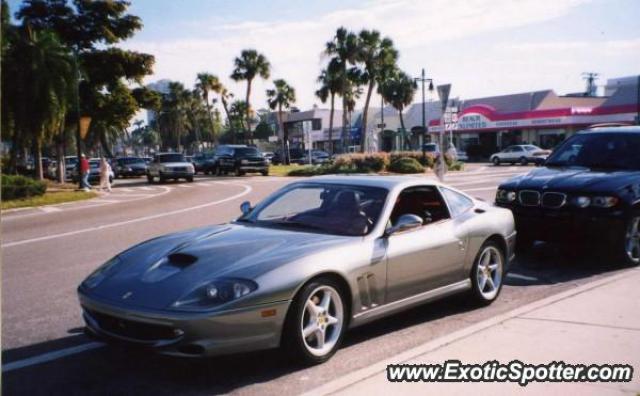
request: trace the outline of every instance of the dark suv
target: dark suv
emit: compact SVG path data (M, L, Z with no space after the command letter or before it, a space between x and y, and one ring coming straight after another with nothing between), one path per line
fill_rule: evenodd
M520 249L525 248L536 240L556 242L572 242L589 243L596 246L607 246L615 255L631 265L640 265L640 127L620 127L616 128L596 128L575 134L560 145L546 161L543 167L508 180L500 185L496 197L496 205L513 210Z
M268 176L269 166L267 161L263 156L255 147L251 147L238 145L223 145L217 147L215 153L215 164L216 174L226 174L233 172L237 177L251 172L260 173L264 176Z

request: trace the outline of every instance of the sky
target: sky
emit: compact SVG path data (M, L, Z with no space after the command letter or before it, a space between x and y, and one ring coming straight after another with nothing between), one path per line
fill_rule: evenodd
M273 79L283 78L296 88L298 108L307 109L316 104L324 107L314 94L317 88L316 79L327 59L321 52L340 25L357 32L364 28L376 29L393 40L400 53L399 66L410 75L418 76L423 67L435 84L452 83L452 97L473 98L553 88L559 95L584 90L583 72L598 72L600 86L609 78L640 74L640 0L284 0L132 0L129 12L142 18L144 29L118 46L155 55L154 75L147 77L145 83L168 78L192 87L197 73L205 71L217 75L235 95L244 98L246 83L235 83L229 77L233 69L233 59L244 49L253 48L266 55L272 66L270 81L255 80L251 100L254 108L266 107L266 89L271 88ZM15 11L21 1L11 0L11 9Z

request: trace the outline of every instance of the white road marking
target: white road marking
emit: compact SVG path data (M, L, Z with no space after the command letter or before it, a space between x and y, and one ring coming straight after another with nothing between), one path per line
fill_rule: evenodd
M178 184L177 187L186 188L192 188L192 186L183 184Z
M138 190L153 191L153 188L149 187L139 187L137 188Z
M82 234L88 232L117 227L144 221L155 219L177 214L183 213L216 205L239 198L250 193L252 191L252 187L248 185L218 182L222 184L236 185L244 188L243 192L231 196L220 200L210 202L203 204L171 211L118 222L62 233L27 239L7 243L0 245L5 248L36 242L60 238L73 235Z
M530 281L535 282L533 281L538 281L538 278L533 277L519 274L517 273L516 273L511 272L507 273L507 277L508 277Z
M117 194L121 191L115 190L117 191L108 195L109 198L132 197L138 197L138 198L123 200L115 200L111 201L107 199L98 198L82 201L74 201L55 205L56 208L60 208L61 211L69 211L89 208L93 208L110 204L114 204L126 202L132 202L162 196L172 191L172 187L160 186L158 187L164 190L156 194ZM39 211L40 210L20 215L10 216L0 216L0 220L2 223L13 220L17 220L38 215L45 215L49 213L54 213L54 211L47 212Z
M118 191L128 192L132 192L133 190L130 188L117 188Z
M3 362L2 367L2 372L5 373L14 370L20 369L31 366L44 363L66 357L72 355L95 349L105 346L105 344L100 342L90 342L88 343L82 344L72 347L56 351L46 353L28 358L7 363Z
M53 206L42 206L42 207L37 208L43 212L47 213L52 212L57 212L61 211L61 209Z

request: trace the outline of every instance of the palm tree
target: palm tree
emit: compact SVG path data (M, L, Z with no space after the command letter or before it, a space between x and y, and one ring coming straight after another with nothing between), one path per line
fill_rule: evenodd
M377 30L362 30L358 35L359 40L357 60L364 64L365 73L363 75L363 79L368 85L366 97L363 112L361 142L361 151L366 152L368 143L367 136L368 110L373 89L376 83L384 82L385 70L395 69L398 56L398 51L394 48L392 40L388 37L382 38Z
M184 87L183 84L176 82L170 82L168 88L168 93L163 95L161 111L158 117L159 131L161 135L163 145L165 148L173 144L178 152L181 152L181 144L182 138L190 126L187 108L192 93Z
M36 178L43 179L42 158L42 144L62 132L66 115L72 103L72 89L75 85L74 61L66 47L62 45L54 34L46 31L37 32L25 24L17 35L16 41L8 50L6 56L10 70L3 70L3 73L9 73L13 78L6 80L9 86L3 86L3 95L7 95L11 98L7 111L12 119L15 132L24 141L30 141L34 150Z
M343 146L347 133L347 115L348 99L344 96L351 88L352 83L349 79L349 64L355 65L358 53L358 38L355 33L347 31L343 26L337 29L336 34L332 40L326 43L325 54L333 57L329 63L333 62L340 80L340 94L342 97L342 106L343 110L342 119L342 138Z
M211 73L201 72L203 73L198 73L197 78L196 88L201 92L208 114L210 122L211 130L217 143L217 136L215 128L212 110L212 106L209 100L209 92L218 92L221 88L221 84L217 76L210 74Z
M325 69L323 69L317 80L321 85L320 89L316 91L316 95L324 104L330 97L330 108L329 131L329 154L333 154L333 142L332 138L335 103L335 95L340 93L341 84L341 80L336 66L336 62L330 62Z
M412 103L417 86L416 81L402 71L399 71L387 79L380 85L379 90L384 100L391 104L398 111L402 130L404 134L405 128L403 117L403 109Z
M236 126L238 126L240 130L245 130L245 117L248 107L245 101L239 100L235 100L231 105L229 109L229 124L231 131L232 135L232 140L234 143L236 139L235 135L236 131Z
M282 143L282 152L285 159L285 164L288 165L290 159L285 153L285 145L288 140L288 132L283 128L282 113L282 108L288 108L296 101L295 90L283 79L274 80L274 89L269 89L266 91L269 107L274 111L277 107L279 128L282 132L283 136Z
M230 116L229 101L233 99L234 95L221 83L219 81L219 84L215 86L216 87L212 90L218 94L227 118L229 126L233 125L232 124ZM232 143L236 144L236 133L232 130Z
M246 106L246 131L245 139L248 140L251 138L250 123L250 119L251 109L250 100L252 81L257 75L264 79L268 79L270 75L270 64L266 57L255 50L251 49L242 51L240 57L236 57L234 61L235 68L230 77L235 81L247 80L246 98L245 100Z

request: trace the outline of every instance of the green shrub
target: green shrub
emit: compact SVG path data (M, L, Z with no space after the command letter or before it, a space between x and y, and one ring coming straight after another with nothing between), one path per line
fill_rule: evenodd
M456 161L449 164L448 165L448 170L451 171L460 171L464 170L464 163L462 162Z
M321 166L308 165L304 166L300 166L288 172L287 176L313 176L326 174L331 172L329 171L330 167L328 166Z
M410 157L401 157L390 163L389 170L392 172L405 174L418 173L423 173L425 169L421 163L417 159Z
M44 195L47 187L45 182L35 180L27 177L15 175L2 175L1 182L1 192L3 200L8 200L38 196Z
M404 158L412 158L419 162L422 166L429 168L433 168L435 162L435 158L434 154L430 153L426 153L424 154L420 151L403 151L401 152L395 152L390 154L390 162L393 162L399 159Z
M361 153L354 153L352 154L345 154L337 156L333 165L338 173L375 173L383 171L389 165L389 155L386 153L369 153L365 154Z

